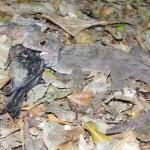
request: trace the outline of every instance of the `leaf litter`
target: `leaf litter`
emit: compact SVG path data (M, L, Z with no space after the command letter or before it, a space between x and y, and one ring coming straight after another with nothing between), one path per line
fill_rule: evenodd
M41 84L29 88L27 99L23 104L20 114L17 118L13 119L13 125L6 113L0 117L1 126L0 127L1 136L0 141L1 149L59 149L65 150L70 149L80 150L97 149L111 149L115 150L122 149L133 149L137 150L149 147L149 106L150 90L149 86L150 82L149 78L150 72L149 41L149 14L147 13L149 9L149 1L129 1L127 4L126 1L89 1L83 0L79 1L55 1L51 0L48 2L30 0L30 2L24 1L9 1L1 2L0 21L0 76L1 100L2 106L8 97L7 88L13 85L9 76L11 73L5 66L10 48L15 45L22 44L24 47L40 53L41 57L44 61L45 67L47 67L42 75L44 80ZM115 133L121 132L119 140ZM76 111L78 111L78 117L76 117Z

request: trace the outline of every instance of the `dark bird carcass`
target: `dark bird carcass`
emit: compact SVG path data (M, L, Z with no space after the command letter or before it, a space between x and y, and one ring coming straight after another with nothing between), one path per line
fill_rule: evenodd
M9 72L10 78L10 83L6 86L7 91L6 93L7 97L7 101L5 106L3 110L2 110L0 114L3 114L7 112L13 117L17 117L19 115L22 104L27 98L27 94L29 90L42 81L42 74L45 65L49 67L57 62L57 58L59 49L60 47L56 44L60 45L56 38L52 37L49 35L39 32L31 32L33 33L29 33L27 37L22 44L15 44L17 45L11 47L8 58L7 64Z

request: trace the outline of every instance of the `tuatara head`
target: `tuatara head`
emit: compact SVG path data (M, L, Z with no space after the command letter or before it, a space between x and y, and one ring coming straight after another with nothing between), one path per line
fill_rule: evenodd
M57 38L53 35L49 35L45 33L43 33L39 31L33 31L35 32L28 33L23 42L23 46L27 48L29 48L33 50L40 51L41 53L41 58L44 59L45 65L48 67L55 66L58 62L58 58L59 52L62 46L62 45L59 39Z

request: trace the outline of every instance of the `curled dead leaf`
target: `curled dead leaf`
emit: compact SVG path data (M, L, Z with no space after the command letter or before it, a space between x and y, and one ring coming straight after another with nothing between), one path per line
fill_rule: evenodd
M72 125L72 123L68 121L62 120L58 118L54 115L53 114L49 114L48 117L48 121L50 121L62 124L67 125Z

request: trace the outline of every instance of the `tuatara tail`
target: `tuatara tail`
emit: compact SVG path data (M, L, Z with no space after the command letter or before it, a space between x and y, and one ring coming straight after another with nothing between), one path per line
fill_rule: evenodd
M134 119L129 121L129 122L122 124L119 125L115 127L111 128L106 131L107 134L114 134L122 132L130 128L131 129L136 129L143 126L146 121L149 120L150 122L150 108L148 111L144 112L138 117Z

